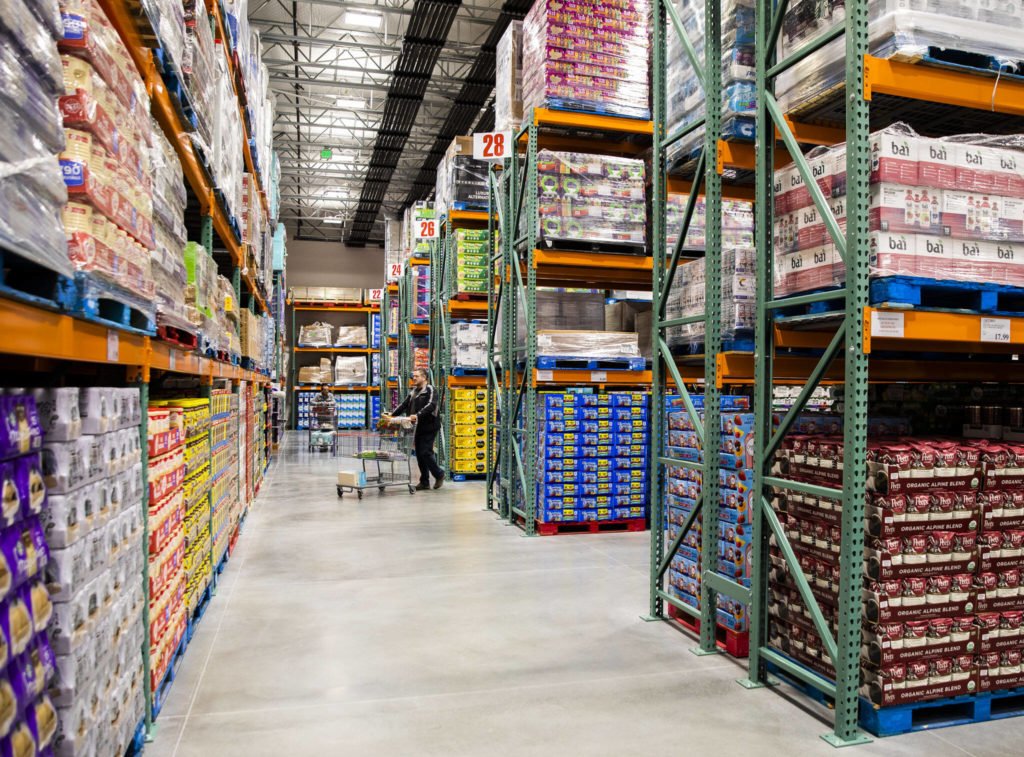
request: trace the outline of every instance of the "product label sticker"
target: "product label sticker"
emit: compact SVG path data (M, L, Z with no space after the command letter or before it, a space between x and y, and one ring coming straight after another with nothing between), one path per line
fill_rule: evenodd
M1005 344L1010 342L1011 336L1011 323L1010 319L1002 318L991 318L983 317L981 320L981 331L980 340L983 342L1000 343Z
M871 324L871 335L875 337L894 338L904 338L904 314L901 312L890 312L876 311L872 313Z
M538 382L545 381L553 381L553 370L537 370L536 375L536 379Z
M117 331L113 329L107 329L107 362L119 362L119 335Z

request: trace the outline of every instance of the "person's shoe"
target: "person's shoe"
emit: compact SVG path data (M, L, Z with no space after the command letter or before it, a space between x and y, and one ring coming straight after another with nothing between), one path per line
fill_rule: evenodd
M444 475L442 475L441 478L437 479L434 484L433 487L434 489L438 489L442 487L443 484L445 479Z
M418 491L424 490L428 490L431 488L430 487L429 483L425 484L423 483L419 483L421 484L416 485L415 490Z

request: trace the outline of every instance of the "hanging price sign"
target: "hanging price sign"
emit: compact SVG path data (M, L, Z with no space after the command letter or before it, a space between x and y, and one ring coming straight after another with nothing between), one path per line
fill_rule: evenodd
M419 239L436 239L438 235L438 223L436 219L419 219L415 221L415 236Z
M388 266L388 273L387 277L389 281L396 281L402 278L403 272L403 264L399 262L400 263L393 263Z
M375 289L370 289L370 300L373 302L378 302L382 299L383 293L383 289L379 288ZM399 272L401 268L399 264Z
M501 161L508 157L512 141L512 136L510 132L489 132L485 133L473 133L473 159L488 161Z

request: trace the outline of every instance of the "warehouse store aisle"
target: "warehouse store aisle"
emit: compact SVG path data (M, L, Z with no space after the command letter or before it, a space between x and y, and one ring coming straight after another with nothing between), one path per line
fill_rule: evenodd
M733 682L745 672L727 657L696 657L688 651L694 642L666 624L641 622L647 598L648 533L526 538L481 509L481 483L452 484L439 491L338 499L333 486L337 461L309 453L293 431L287 437L223 576L218 595L201 623L160 718L155 741L146 747L146 757L296 757L308 755L645 755L674 744L690 754L833 755L835 751L818 738L829 726L772 691L746 691ZM851 755L1006 755L1021 743L1021 724L1013 720L913 734L850 750Z

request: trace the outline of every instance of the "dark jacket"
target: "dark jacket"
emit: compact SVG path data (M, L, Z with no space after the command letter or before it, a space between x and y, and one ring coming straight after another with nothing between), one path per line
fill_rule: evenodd
M393 415L398 416L405 414L416 415L417 419L415 434L420 435L428 433L434 433L440 428L439 405L439 396L433 385L427 384L422 390L412 389L410 393L400 405L395 409Z

